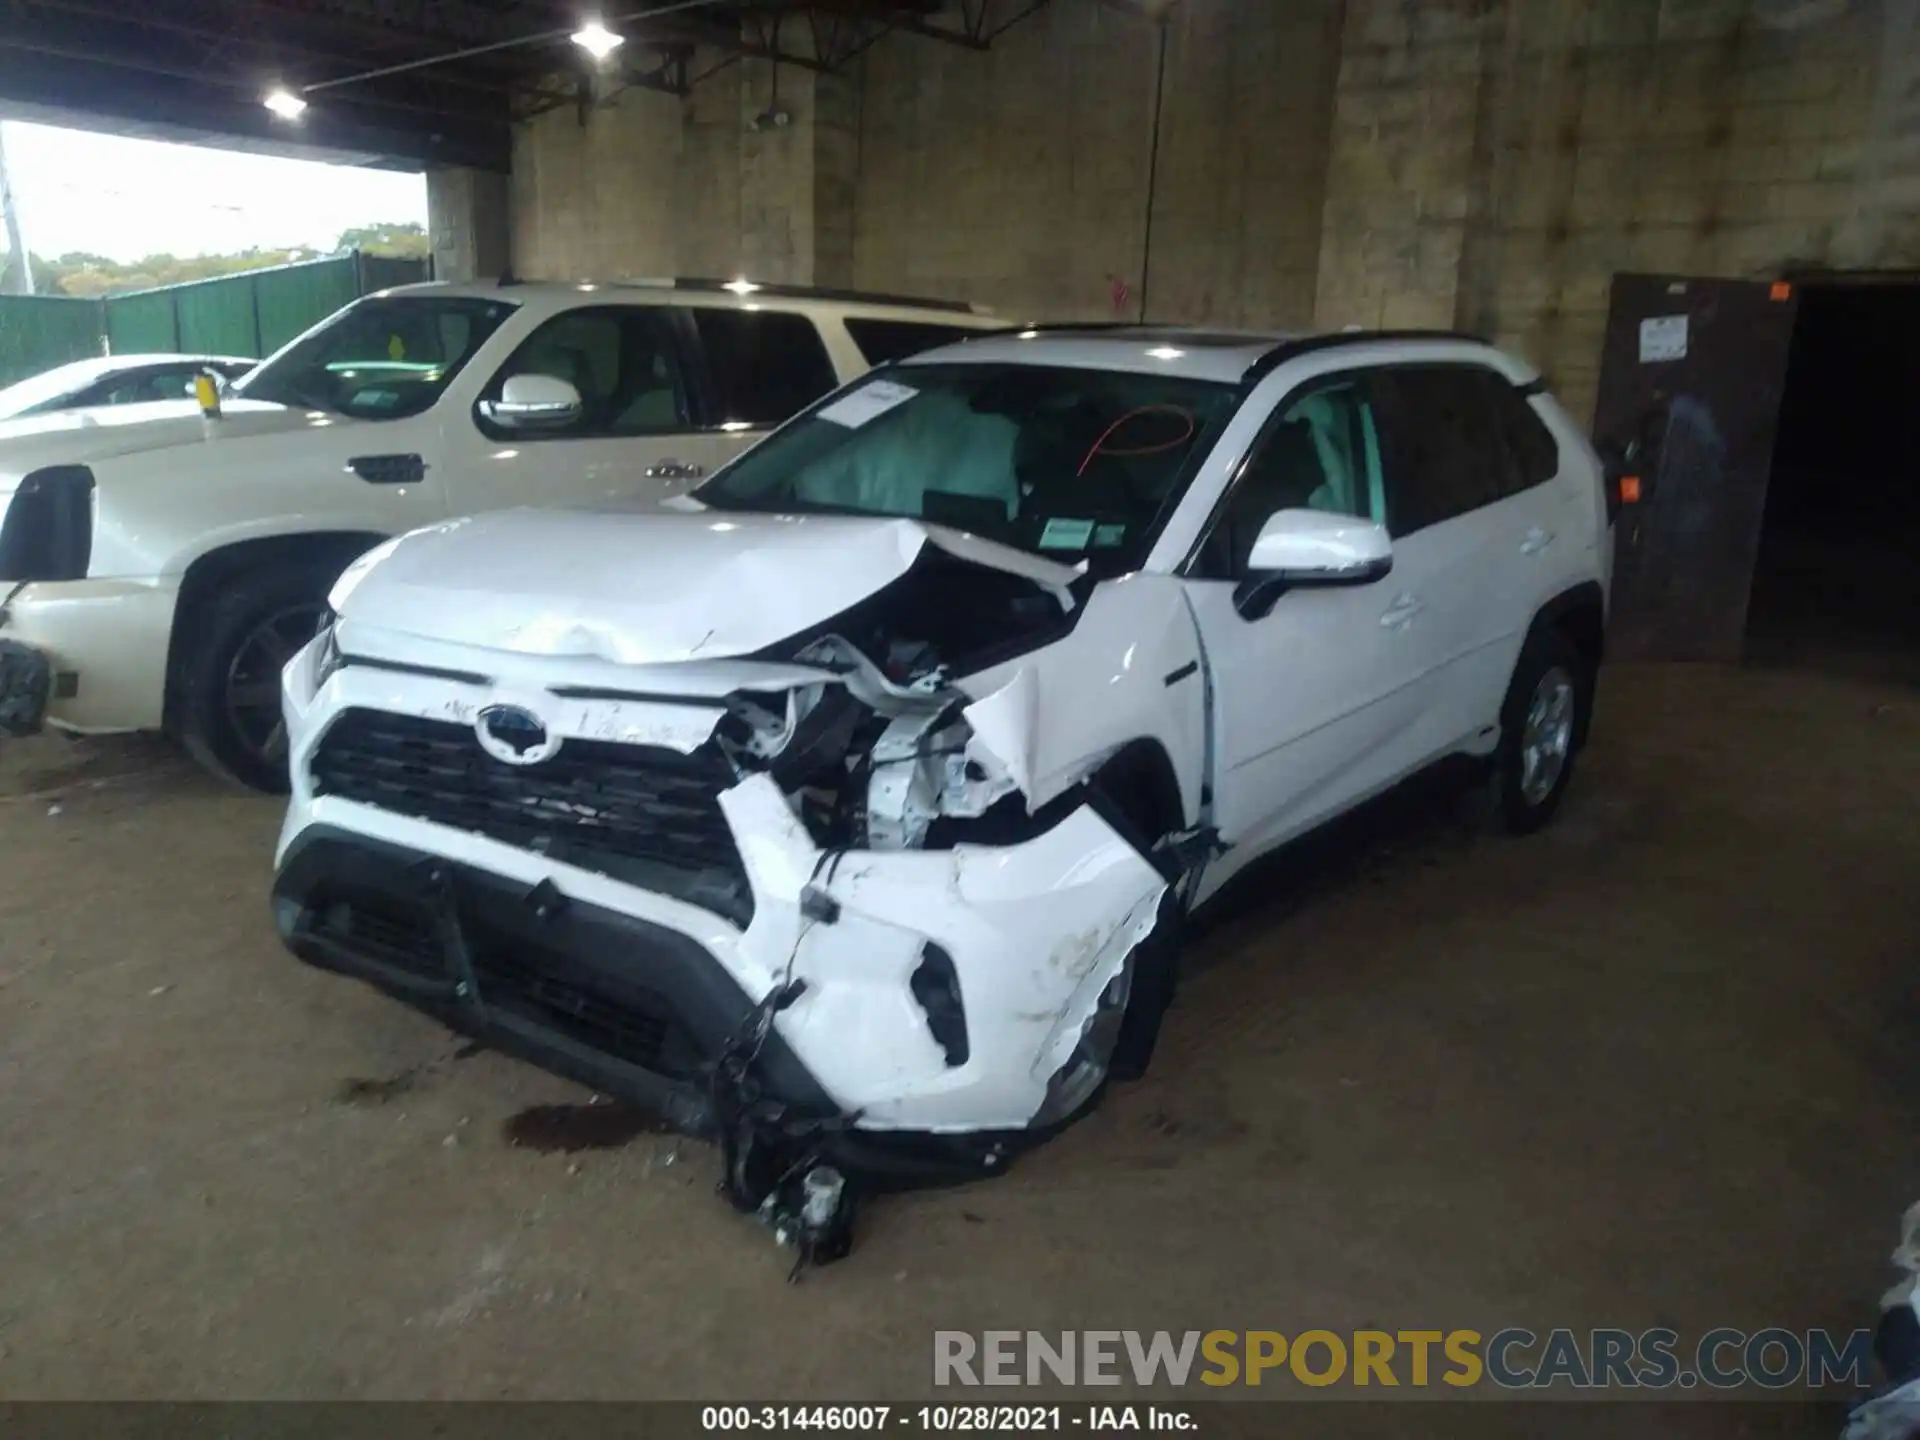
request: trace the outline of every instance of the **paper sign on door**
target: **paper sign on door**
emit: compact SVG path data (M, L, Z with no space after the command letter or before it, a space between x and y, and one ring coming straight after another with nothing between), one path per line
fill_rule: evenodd
M1639 327L1639 359L1641 363L1671 362L1685 359L1688 349L1688 316L1682 314L1647 318L1642 320Z

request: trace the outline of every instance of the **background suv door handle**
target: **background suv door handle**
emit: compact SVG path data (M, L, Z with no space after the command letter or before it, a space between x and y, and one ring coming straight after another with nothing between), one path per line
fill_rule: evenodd
M1382 628L1405 629L1424 608L1423 602L1410 593L1403 593L1395 598L1388 609L1379 617Z
M1535 526L1526 533L1521 546L1522 553L1529 555L1540 554L1556 539L1554 533L1541 527Z
M706 474L705 466L669 459L647 467L643 473L647 478L662 479L698 479Z
M428 467L421 455L409 453L353 457L348 462L348 469L364 481L373 484L403 485L421 482Z

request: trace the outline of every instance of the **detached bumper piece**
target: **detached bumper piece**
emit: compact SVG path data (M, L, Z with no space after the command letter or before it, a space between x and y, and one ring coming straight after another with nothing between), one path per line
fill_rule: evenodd
M0 734L19 737L33 734L41 730L51 690L51 665L46 654L18 642L0 639Z
M1001 1172L1012 1151L1045 1137L996 1133L955 1137L857 1132L775 1030L774 1017L805 990L798 981L754 1001L699 943L679 932L569 898L549 880L534 886L324 826L303 833L285 855L272 895L276 927L289 950L309 964L365 981L462 1033L647 1110L684 1134L719 1142L724 1166L720 1188L737 1210L757 1216L799 1256L793 1272L846 1255L860 1194L967 1180Z

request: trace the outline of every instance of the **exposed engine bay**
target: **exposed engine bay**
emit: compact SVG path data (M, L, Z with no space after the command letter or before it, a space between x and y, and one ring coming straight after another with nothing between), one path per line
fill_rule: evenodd
M1006 764L974 734L961 712L972 699L953 684L954 677L1055 640L1070 630L1078 602L1072 593L932 552L892 585L814 631L778 646L763 657L830 671L837 678L776 693L741 692L733 696L713 739L740 774L768 773L789 797L813 840L825 850L944 849L962 839L999 844L1034 833L1025 803Z

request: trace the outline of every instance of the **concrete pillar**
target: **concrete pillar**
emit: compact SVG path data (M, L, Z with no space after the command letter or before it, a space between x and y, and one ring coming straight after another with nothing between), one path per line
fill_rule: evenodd
M749 58L740 88L740 255L744 272L756 278L778 283L842 286L852 285L858 155L859 95L857 80L789 65L779 66L777 96L772 63Z
M428 225L436 278L444 280L467 280L497 277L508 272L510 260L510 219L508 176L466 168L447 168L427 171Z
M1457 320L1467 227L1476 204L1475 170L1485 75L1503 7L1497 0L1439 0L1416 8L1388 0L1352 0L1348 7L1336 93L1315 305L1319 327L1451 327Z

